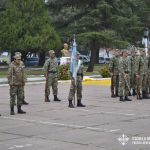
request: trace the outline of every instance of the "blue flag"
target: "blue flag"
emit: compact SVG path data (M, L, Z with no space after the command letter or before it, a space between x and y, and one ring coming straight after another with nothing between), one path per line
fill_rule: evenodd
M77 73L77 47L76 42L74 37L73 47L72 45L71 59L70 70L70 71L72 75L72 78L73 76L75 80L76 79Z

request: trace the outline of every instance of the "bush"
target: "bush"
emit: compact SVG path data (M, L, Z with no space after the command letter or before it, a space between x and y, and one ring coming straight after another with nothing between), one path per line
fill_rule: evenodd
M69 64L63 64L65 65L60 65L59 68L59 77L58 75L59 80L69 80L70 78L69 72L70 66Z
M99 72L101 76L102 75L103 78L106 78L111 76L109 70L108 66L104 66L104 68L103 66Z

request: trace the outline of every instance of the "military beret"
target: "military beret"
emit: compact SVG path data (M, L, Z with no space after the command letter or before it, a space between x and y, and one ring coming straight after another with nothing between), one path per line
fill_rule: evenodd
M50 50L49 53L55 53L55 51L54 50Z
M21 52L15 52L15 55L19 55L22 56Z
M137 52L137 49L136 48L132 48L131 50L131 54L133 52Z
M14 57L14 59L21 59L21 55L19 54L20 55L16 54Z
M124 53L129 51L126 49L123 49L120 51Z

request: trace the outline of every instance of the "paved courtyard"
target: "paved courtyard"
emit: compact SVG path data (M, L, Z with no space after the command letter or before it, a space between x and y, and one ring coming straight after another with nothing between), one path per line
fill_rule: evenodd
M23 115L17 114L14 116L9 115L9 86L0 87L0 112L2 115L0 118L0 150L150 150L150 143L134 143L135 142L145 142L139 137L147 137L150 142L150 100L137 101L134 97L132 102L119 102L117 98L110 98L110 88L107 86L84 85L83 96L83 103L88 106L84 108L79 108L69 109L67 100L70 84L66 83L59 83L59 96L62 100L62 102L54 102L51 95L51 103L44 103L44 84L31 85L27 84L25 89L26 99L31 105L23 106L23 110L27 111L27 114Z

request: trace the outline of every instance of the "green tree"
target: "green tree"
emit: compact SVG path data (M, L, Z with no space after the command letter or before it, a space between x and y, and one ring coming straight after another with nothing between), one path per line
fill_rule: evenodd
M44 64L45 58L45 52L49 50L49 49L53 49L57 48L60 44L60 40L59 36L54 29L51 23L43 0L9 0L6 5L6 11L1 12L0 15L1 20L0 25L0 45L1 49L6 50L6 49L13 53L16 51L20 50L23 54L24 58L28 52L38 52L40 57L40 65Z

